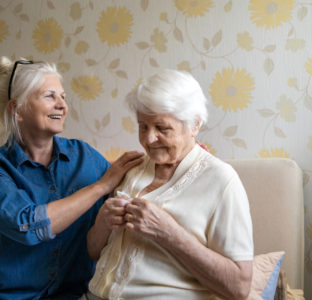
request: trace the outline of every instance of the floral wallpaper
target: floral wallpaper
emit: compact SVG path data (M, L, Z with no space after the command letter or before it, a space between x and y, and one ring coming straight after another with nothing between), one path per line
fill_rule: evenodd
M124 96L145 77L164 67L188 71L199 81L209 101L210 118L208 124L201 129L198 139L208 147L212 153L221 158L252 158L285 157L294 159L304 171L305 197L305 232L306 236L305 267L305 289L306 299L312 299L312 238L312 26L312 0L84 0L0 0L0 53L15 59L22 57L37 60L45 60L56 63L63 76L70 111L63 136L82 139L93 145L111 161L125 151L140 148L137 138L137 130L135 118L123 105ZM0 138L4 129L0 127Z

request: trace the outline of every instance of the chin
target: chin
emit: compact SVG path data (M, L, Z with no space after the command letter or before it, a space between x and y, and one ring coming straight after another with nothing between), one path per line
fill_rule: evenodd
M51 131L52 134L54 135L59 134L63 132L63 127L62 129L56 130Z
M161 165L166 164L170 164L172 163L171 160L167 159L164 159L164 157L156 157L150 156L151 160L156 164Z

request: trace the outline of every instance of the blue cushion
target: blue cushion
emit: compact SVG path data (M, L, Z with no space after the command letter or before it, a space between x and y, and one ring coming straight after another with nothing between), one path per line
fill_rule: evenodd
M285 254L281 256L281 257L277 263L272 273L264 290L261 296L265 300L274 300L274 296L276 291L277 283L279 275L282 262L283 258L284 258Z

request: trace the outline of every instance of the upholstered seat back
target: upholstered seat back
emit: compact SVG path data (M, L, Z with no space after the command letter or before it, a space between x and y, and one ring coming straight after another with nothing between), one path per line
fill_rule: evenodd
M234 168L238 173L245 187L249 199L253 223L255 250L255 254L260 254L282 250L286 252L282 267L286 271L287 281L292 288L303 288L304 280L304 235L303 192L302 171L292 159L274 158L268 159L234 160L227 160Z

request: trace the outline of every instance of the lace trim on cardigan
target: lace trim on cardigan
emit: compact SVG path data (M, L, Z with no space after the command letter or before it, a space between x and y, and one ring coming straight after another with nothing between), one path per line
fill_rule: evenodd
M175 184L163 193L155 198L155 202L163 205L164 203L174 196L175 196L183 191L182 190L188 187L197 177L201 175L208 165L208 161L205 157L192 166Z
M133 236L132 241L125 254L123 255L122 260L118 268L116 273L114 282L111 287L109 294L109 299L114 300L122 300L121 295L125 286L129 281L133 277L137 263L141 260L144 254L144 247L143 243L138 240L141 238Z
M109 293L109 299L116 300L122 300L121 295L126 284L130 281L134 274L136 266L143 257L145 248L143 239L138 236L133 234L132 237L132 241L130 245L125 252L118 267L115 277L114 282L111 287ZM155 198L155 202L161 205L161 206L172 197L180 193L194 181L197 177L201 175L208 165L208 160L206 156L191 166L191 167L173 186ZM138 176L140 174L135 174ZM130 188L134 188L133 186Z

